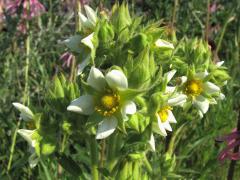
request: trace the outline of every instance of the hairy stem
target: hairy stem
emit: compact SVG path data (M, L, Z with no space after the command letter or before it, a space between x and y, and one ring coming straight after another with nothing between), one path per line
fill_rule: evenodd
M13 135L11 147L10 151L10 155L7 167L8 174L11 168L13 156L15 148L16 143L17 131L19 128L21 121L18 121L16 128Z
M98 180L99 175L98 174L98 150L97 143L95 137L96 136L92 136L88 139L90 139L90 149L91 163L91 167L92 179L94 180Z

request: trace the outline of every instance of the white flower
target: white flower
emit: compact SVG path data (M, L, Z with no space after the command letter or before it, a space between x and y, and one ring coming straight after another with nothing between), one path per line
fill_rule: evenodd
M79 16L80 22L82 26L84 29L85 30L90 30L88 29L93 30L95 28L97 21L97 15L95 11L90 7L88 5L84 5L85 13L86 11L86 16L80 12L79 11Z
M160 48L169 49L174 49L174 48L173 44L169 42L162 39L158 39L155 43L156 46Z
M214 98L210 99L207 97L205 97L205 93L206 94L210 96L214 94L219 94L217 95L221 97L225 96L221 93L220 92L220 88L216 85L211 82L205 80L207 79L204 79L208 76L208 72L206 70L205 72L201 72L197 73L192 77L191 78L185 76L181 77L183 85L184 90L183 90L186 95L188 96L188 100L192 102L192 103L198 110L198 112L201 118L203 117L203 113L204 114L208 111L209 107L209 104L216 104L216 102Z
M170 123L175 123L177 122L172 112L172 106L180 106L184 104L186 102L187 96L183 94L175 92L176 88L176 87L167 86L165 92L163 93L169 96L169 98L165 104L160 107L160 108L156 114L155 115L157 120L158 121L153 123L153 130L157 133L163 136L167 136L167 134L166 130L171 131L172 131L172 129L170 125ZM168 83L176 73L176 70L173 70L165 74L165 78L167 82ZM152 142L154 141L152 140L151 140Z
M15 102L13 103L12 103L14 107L20 111L20 113L21 111L20 116L23 120L28 121L32 120L34 115L30 109L22 104Z
M73 101L71 103L67 108L67 110L80 113L86 115L90 115L96 112L104 119L99 123L96 138L101 139L105 138L112 134L115 130L118 124L118 120L116 114L120 113L123 119L127 119L127 114L134 114L136 111L136 106L134 102L126 99L122 96L122 92L126 91L128 87L128 82L126 76L121 71L117 70L112 70L104 76L100 70L92 66L87 80L87 84L91 86L96 92L92 94L88 94L81 96Z
M33 140L32 135L33 137L33 134L37 131L35 130L31 130L23 129L19 129L17 132L27 141L30 146L34 148L36 144L36 140Z
M154 132L155 132L163 136L167 136L167 134L166 130L171 131L172 131L172 129L170 125L170 123L177 123L177 122L171 110L173 109L169 106L165 106L161 108L160 109L156 114L157 122L158 123L154 123L153 128Z
M39 162L39 158L36 153L35 150L35 148L37 141L33 139L33 134L37 131L35 130L19 129L17 132L27 141L30 147L30 152L32 153L28 160L31 168L34 168L37 164Z

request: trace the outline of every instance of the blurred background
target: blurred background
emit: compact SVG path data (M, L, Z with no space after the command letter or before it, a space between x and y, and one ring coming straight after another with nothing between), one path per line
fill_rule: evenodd
M206 0L202 1L196 0L128 0L130 11L137 16L143 16L144 22L159 20L172 32L176 32L177 39L198 37L208 41L216 61L223 60L229 71L231 78L224 90L226 99L210 109L206 116L202 120L192 121L195 117L187 114L182 117L187 121L186 127L181 125L181 131L178 135L174 145L174 163L168 161L163 149L168 141L160 138L158 140L159 151L151 156L154 173L166 173L169 179L227 179L230 163L230 159L223 162L218 161L218 155L225 146L223 143L218 143L214 140L220 136L231 133L237 125L240 102L240 4L240 0ZM18 125L18 113L13 109L12 102L23 100L24 96L26 57L29 61L29 102L35 106L43 106L43 96L50 84L54 76L60 72L69 75L71 70L71 55L66 54L66 49L60 43L75 33L75 10L76 0L31 0L30 14L24 13L24 5L20 6L22 0L0 0L0 179L58 179L57 161L47 161L33 169L30 168L27 160L29 156L27 144L18 135L16 139L16 145L13 152L11 146L15 130ZM82 0L81 3L89 5L100 10L108 11L116 1L104 0ZM73 144L74 152L72 156L76 159L87 163L89 160L87 155L79 144ZM234 179L240 179L240 163L236 161ZM71 179L70 175L64 171L60 179ZM31 48L30 54L26 55L26 44ZM12 161L11 168L8 170L8 163L11 155ZM89 173L86 168L84 174ZM87 180L87 175L82 177ZM29 42L26 43L26 36Z

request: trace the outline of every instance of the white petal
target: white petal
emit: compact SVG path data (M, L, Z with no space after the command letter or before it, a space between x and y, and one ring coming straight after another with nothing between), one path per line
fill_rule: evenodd
M89 74L87 81L87 83L95 89L99 91L103 91L105 89L106 85L106 81L104 77L104 76L100 70L94 67L92 67Z
M180 106L184 104L186 102L187 96L183 94L180 94L174 97L169 99L168 101L168 105L171 106L178 106L179 105Z
M107 137L112 134L115 130L118 124L116 117L113 116L108 118L102 119L104 120L100 123L99 123L97 132L96 137L96 139L103 139Z
M88 5L84 5L84 6L87 16L92 24L94 27L95 25L97 20L97 16L95 11L90 7Z
M200 111L204 114L208 111L209 107L209 102L206 98L202 96L200 96L196 97L196 98L193 102L194 105L200 110L202 110Z
M117 70L113 70L109 72L108 72L105 77L106 80L109 86L114 89L126 89L128 86L128 82L126 77L122 71Z
M203 84L204 92L205 92L210 94L215 93L221 90L220 89L220 88L214 84L210 82L206 82Z
M30 168L34 168L38 163L39 162L39 158L36 153L34 153L29 157L28 161L30 166Z
M80 63L77 67L77 75L81 75L84 69L90 62L91 55L90 57L90 55L88 56L84 59L82 63Z
M169 82L173 77L177 71L175 69L173 70L172 70L166 73L167 82Z
M169 122L167 121L161 124L163 125L163 126L166 130L171 131L172 131L172 129Z
M219 94L219 99L221 100L225 99L225 95L222 93Z
M216 65L218 67L222 66L224 63L224 61L219 61L221 62L217 62Z
M198 114L199 114L201 120L203 118L203 114L201 110L198 110Z
M174 48L173 44L169 42L162 39L158 39L155 43L156 46L161 48L174 49Z
M168 110L168 117L167 121L169 121L171 123L177 123L177 122L172 112L173 111Z
M180 77L182 85L183 84L186 82L187 82L187 77L185 76L181 76L183 77Z
M126 114L134 114L136 111L136 104L132 101L127 101L129 102L125 102L127 103L123 105L123 110L125 113Z
M87 28L92 28L93 27L92 23L88 20L86 16L85 16L81 13L79 13L79 19L82 26L82 27Z
M155 140L153 135L152 133L149 141L150 146L153 152L154 150L155 152Z
M175 91L176 87L167 86L166 89L165 93L173 93Z
M28 142L30 146L34 147L35 145L35 140L32 139L32 136L36 130L30 130L24 129L20 129L17 131L19 134L20 135Z
M167 136L167 135L164 125L163 127L163 123L162 123L160 118L158 115L158 123L159 133L163 136Z
M81 40L81 42L92 50L93 48L94 50L94 46L92 41L94 34L94 33L91 34Z
M204 79L208 74L209 73L205 70L204 72L199 72L195 74L195 78L200 79Z
M227 80L223 82L223 85L227 85Z
M23 119L23 120L27 121L32 120L34 115L33 114L31 110L27 107L22 104L15 102L13 103L12 103L14 107L18 109L21 113L20 115Z
M67 108L68 111L71 111L86 115L89 115L93 113L94 111L94 101L92 96L88 95L84 95L72 101L70 105Z

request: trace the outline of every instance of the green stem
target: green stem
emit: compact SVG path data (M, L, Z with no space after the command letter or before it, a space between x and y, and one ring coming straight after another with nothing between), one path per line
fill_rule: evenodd
M8 174L11 168L13 156L15 148L16 143L17 131L19 128L21 121L19 120L17 124L17 126L15 130L13 135L11 147L10 151L10 155L7 167Z
M26 57L25 72L25 83L24 94L23 103L28 105L29 103L29 86L28 88L29 84L29 64L30 48L30 35L28 35L25 42L26 50ZM28 28L28 25L27 26Z
M52 27L53 17L53 5L52 0L49 0L49 10L50 14L49 23L49 27Z
M205 29L205 41L208 42L209 34L209 28L210 14L210 0L207 0L207 15Z
M113 167L114 169L115 161L116 151L117 147L117 143L119 138L119 134L118 133L114 133L114 134L110 136L108 143L107 152L107 162L109 171L112 171Z
M61 148L60 152L63 153L65 149L66 142L68 138L68 135L65 133L64 133L62 142L61 147Z
M29 98L28 83L29 77L28 79L29 64L30 46L30 38L29 34L28 34L25 42L26 52L26 56L25 73L25 86L24 91L23 104L29 104ZM17 130L19 129L21 121L18 121L17 126L15 130L13 135L11 147L10 151L10 155L8 163L7 170L9 172L11 168L13 156L15 149L16 144ZM26 27L28 33L29 28L29 23L30 22L26 21ZM29 2L27 5L27 9L29 9Z
M92 179L94 180L98 180L99 175L98 174L98 150L97 143L95 137L96 136L91 136L90 139L90 149L91 163Z
M216 50L216 54L218 54L219 51L221 46L224 35L226 31L227 26L230 22L234 20L234 19L233 15L232 17L230 16L225 23L223 27L223 29L220 36L217 46ZM231 12L230 15L232 14Z
M76 33L80 32L81 28L81 26L79 16L78 14L81 12L81 3L80 1L76 1L75 17L75 31ZM76 57L74 56L72 60L71 67L70 77L70 81L75 81L76 71Z
M146 156L143 158L143 162L148 172L151 174L153 170L152 169L152 168Z
M176 16L178 5L178 0L174 0L174 6L172 14L171 26L171 30L172 40L175 40L175 30Z
M52 179L48 170L44 163L43 164L42 160L40 160L40 163L44 171L44 175L45 173L46 180L51 180Z

